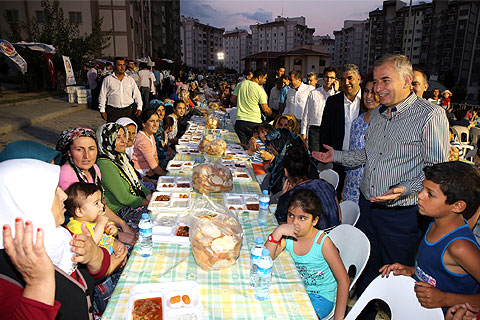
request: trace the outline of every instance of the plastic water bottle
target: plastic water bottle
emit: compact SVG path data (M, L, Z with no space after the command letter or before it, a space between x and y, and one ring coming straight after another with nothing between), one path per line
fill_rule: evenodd
M223 117L223 125L222 129L226 129L228 124L228 115L225 111L225 113Z
M143 213L142 218L139 223L139 237L138 242L139 248L139 252L142 257L148 257L152 254L153 250L152 237L152 223L150 219L150 215L147 213Z
M263 192L259 199L259 205L258 222L260 225L264 225L267 223L268 217L268 210L270 198L268 192L268 190L263 190Z
M257 237L256 239L256 243L255 247L251 250L251 256L250 277L250 285L254 287L255 286L256 278L257 264L262 254L263 246L264 241L262 237Z
M271 282L271 278L272 272L273 262L269 255L271 251L265 248L262 251L262 255L257 264L256 280L256 284L254 290L254 295L257 300L262 301L268 300L270 298L269 294Z

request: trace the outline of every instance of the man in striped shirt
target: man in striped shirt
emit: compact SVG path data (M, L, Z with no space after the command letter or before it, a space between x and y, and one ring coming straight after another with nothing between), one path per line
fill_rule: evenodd
M376 276L381 266L400 260L407 265L413 265L417 240L420 235L417 219L418 212L416 195L421 191L424 177L422 167L448 160L449 145L448 122L442 109L419 98L411 91L413 75L412 66L408 58L402 55L387 55L376 62L374 68L374 88L380 99L381 105L372 113L370 125L365 134L365 148L357 151L335 151L329 146L325 146L327 153L313 152L313 157L322 162L336 162L349 167L365 164L364 174L360 186L361 196L359 202L361 213L357 226L366 234L370 241L372 250L369 261L358 284L360 294Z

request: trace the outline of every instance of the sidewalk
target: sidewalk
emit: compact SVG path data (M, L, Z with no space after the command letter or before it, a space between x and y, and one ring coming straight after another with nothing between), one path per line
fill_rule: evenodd
M68 102L67 97L52 97L50 98L43 98L10 104L0 104L0 135L2 135L28 127L36 125L48 120L67 115L71 113L86 109L87 109L87 105L72 104Z

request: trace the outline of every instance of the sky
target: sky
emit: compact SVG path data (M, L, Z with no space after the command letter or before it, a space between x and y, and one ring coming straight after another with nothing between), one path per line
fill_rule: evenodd
M232 30L237 27L249 30L249 26L257 22L264 23L267 21L273 21L279 15L286 17L304 16L309 27L315 28L315 35L324 35L328 34L333 37L333 30L340 30L343 26L345 20L363 20L367 18L369 12L382 7L383 0L292 0L288 1L278 0L245 0L241 1L235 0L181 0L181 14L185 16L197 18L200 23L208 24L217 27L226 29L226 31ZM415 0L413 3L419 2L419 0ZM425 2L431 2L431 0L425 0Z

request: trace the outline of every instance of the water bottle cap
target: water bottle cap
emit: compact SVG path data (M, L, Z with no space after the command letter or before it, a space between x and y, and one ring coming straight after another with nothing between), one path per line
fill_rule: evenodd
M149 214L147 213L143 213L142 215L142 219L149 219Z
M270 252L270 250L265 248L262 250L262 256L269 256Z
M268 195L268 190L264 190L261 192L265 195Z
M256 240L256 244L263 244L263 242L264 242L262 237L257 237Z
M195 162L199 162L199 160L201 159L197 158L196 157Z

